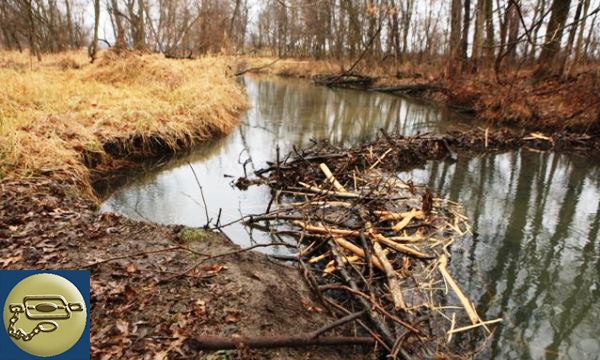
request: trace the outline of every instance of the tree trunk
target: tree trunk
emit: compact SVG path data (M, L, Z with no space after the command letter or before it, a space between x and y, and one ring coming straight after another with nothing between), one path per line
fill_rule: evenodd
M111 0L112 10L114 17L116 28L116 38L114 47L116 51L126 48L125 39L125 33L122 20L122 15L119 10L117 0ZM93 0L96 1L98 0Z
M569 68L568 73L572 73L573 70L577 65L580 59L581 53L584 37L584 31L589 8L590 4L590 0L584 0L584 7L583 11L584 11L581 24L579 26L579 33L575 49L575 55L572 63Z
M97 55L98 33L99 27L100 5L100 0L94 0L94 28L92 42L89 48L89 54L92 64L95 60Z
M37 57L38 62L42 61L41 60L41 54L37 42L36 26L35 24L33 6L31 0L26 0L25 3L27 7L27 11L29 24L29 30L28 35L30 46L30 50L31 54Z
M236 0L235 5L230 21L228 30L227 35L230 41L233 39L233 31L235 20L237 16L239 9L241 1L242 0Z
M482 55L483 43L483 34L485 22L485 0L478 0L477 2L475 14L475 24L473 37L472 54L472 61L476 68L478 62Z
M510 10L509 17L508 33L507 54L507 60L511 65L516 63L516 59L517 51L516 53L517 46L517 42L520 25L520 19L518 13L518 9L521 5L521 2L518 0L511 1L512 6Z
M146 49L145 32L144 14L145 8L144 0L138 0L138 12L136 21L137 29L136 33L137 37L135 45L135 49L142 50Z
M587 37L585 41L584 52L584 57L587 59L589 56L589 47L591 42L596 20L598 15L598 13L596 13L593 18L588 33Z
M556 70L552 66L554 58L559 54L564 25L568 16L571 0L553 0L551 8L551 16L546 31L544 44L538 62L538 67L534 75L535 79L540 79L551 74Z
M566 65L569 57L573 48L575 36L577 32L577 25L574 25L570 28L568 39L564 53L562 57L561 65L559 71L559 75L564 74ZM585 0L580 0L576 9L573 21L576 24L578 23L581 13L584 1Z
M69 48L74 48L75 46L72 18L72 16L70 6L70 0L64 0L66 11L67 22L68 32L68 36Z
M527 54L528 59L531 63L535 62L537 47L537 39L539 30L542 24L542 17L545 16L545 10L546 0L538 0L534 11L533 22L534 25L532 29L533 30L532 35L532 44L530 44L531 48L530 52L525 51L525 54Z
M468 47L470 20L470 16L471 0L464 0L464 7L463 24L462 33L461 56L464 67L468 58Z
M452 0L451 13L451 28L449 50L450 48L450 60L448 63L448 76L451 78L455 76L458 70L460 64L461 50L461 25L462 15L461 17L462 7L461 0Z
M482 0L486 2L485 3L486 33L485 45L486 49L486 63L491 64L494 58L495 50L494 51L495 44L494 35L493 12L493 4L492 0Z

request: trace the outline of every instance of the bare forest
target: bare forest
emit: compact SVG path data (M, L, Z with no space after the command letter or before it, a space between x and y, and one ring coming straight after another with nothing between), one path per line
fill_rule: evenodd
M4 0L0 5L0 46L5 49L30 50L38 58L42 53L89 47L91 52L99 46L137 49L163 53L168 56L183 57L209 53L241 54L320 59L354 59L360 56L366 60L392 69L405 62L446 64L448 75L490 69L500 72L509 67L539 66L538 74L571 74L578 67L596 62L600 54L600 33L597 26L600 4L593 0L455 0L451 1L345 0L272 0L264 1L230 0Z

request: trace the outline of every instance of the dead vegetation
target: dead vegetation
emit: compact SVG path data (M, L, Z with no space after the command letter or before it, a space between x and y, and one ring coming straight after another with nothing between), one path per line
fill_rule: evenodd
M193 61L180 61L168 60L159 55L141 55L131 52L121 53L105 52L96 64L89 64L84 53L76 52L44 57L43 61L31 63L26 55L3 52L0 56L0 83L4 84L0 91L0 176L25 177L35 175L48 175L72 182L89 190L89 168L110 169L115 159L135 155L151 156L166 152L176 152L217 135L227 134L238 123L238 116L247 106L243 90L235 84L225 61L212 56Z
M250 251L240 251L239 247L221 236L210 231L132 221L115 214L98 214L91 202L76 195L54 179L1 180L0 185L0 269L89 269L91 273L91 359L152 359L229 358L278 359L365 359L367 355L353 348L280 350L262 351L247 349L224 351L197 351L186 346L187 340L203 335L223 335L250 334L267 336L308 332L332 322L334 318L320 309L306 285L301 282L296 269L273 261L261 254ZM185 272L191 262L198 264L192 271Z

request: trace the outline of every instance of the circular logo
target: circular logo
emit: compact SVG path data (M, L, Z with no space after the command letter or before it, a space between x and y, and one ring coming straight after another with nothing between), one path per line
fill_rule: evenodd
M23 279L10 291L3 308L4 327L12 341L22 350L34 356L46 357L58 355L68 350L77 343L85 329L87 316L84 298L75 285L63 277L55 274L36 274Z

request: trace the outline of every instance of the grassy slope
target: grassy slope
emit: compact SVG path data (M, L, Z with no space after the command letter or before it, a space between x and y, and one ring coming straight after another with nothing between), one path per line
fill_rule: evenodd
M0 52L0 126L0 176L21 177L44 174L86 185L89 180L89 170L81 161L83 153L95 153L99 159L108 158L103 147L105 143L117 140L160 138L171 150L176 151L216 135L226 134L238 123L238 114L248 106L242 89L236 85L225 60L215 57L207 57L196 60L169 60L159 55L116 54L106 51L95 64L89 64L83 52L45 56L41 63L33 62L24 54ZM129 150L149 155L152 150L142 142Z

